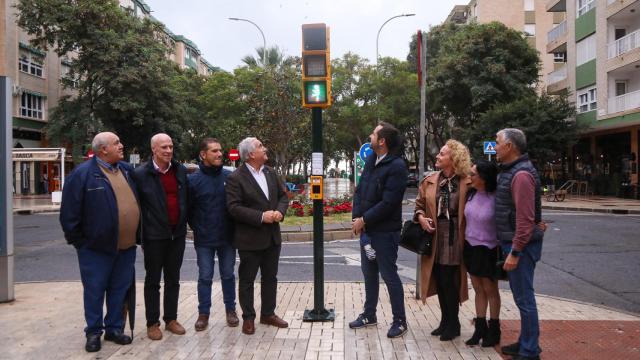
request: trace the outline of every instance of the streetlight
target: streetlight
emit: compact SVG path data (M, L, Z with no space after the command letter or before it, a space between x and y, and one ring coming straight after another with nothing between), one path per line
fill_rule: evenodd
M377 34L376 43L376 68L378 64L378 56L379 58L378 52L378 48L379 36L382 29L387 23L393 19L400 17L406 17L415 16L414 12L410 14L402 14L394 16L386 20L380 27Z
M376 73L378 73L378 68L379 48L378 43L379 45L379 36L382 29L388 22L396 18L401 17L405 17L416 16L414 15L416 14L413 13L409 14L402 14L394 16L386 20L380 27L377 34L376 41ZM378 112L378 120L380 120L379 110ZM377 100L378 96L376 96Z
M265 67L267 66L268 62L268 60L266 54L266 39L262 30L257 24L252 21L247 19L241 18L230 17L229 20L236 21L242 21L247 22L255 26L259 31L263 39L263 55L262 53L263 59L263 63Z

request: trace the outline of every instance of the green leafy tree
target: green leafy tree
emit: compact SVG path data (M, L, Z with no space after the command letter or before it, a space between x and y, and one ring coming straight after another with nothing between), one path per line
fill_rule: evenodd
M470 149L475 157L482 157L482 140L495 139L496 132L503 128L514 127L523 130L527 136L528 152L532 159L542 166L557 159L559 154L564 154L569 147L576 143L579 133L583 128L571 119L575 116L575 108L569 102L566 96L550 96L545 93L540 96L531 95L494 108L482 114L473 132L469 132L466 136Z
M167 59L168 49L158 38L163 29L161 24L147 19L142 20L121 9L116 0L79 0L71 2L64 0L20 0L16 6L19 11L18 23L32 38L31 43L45 48L51 47L61 56L69 56L71 60L71 77L77 80L76 95L63 97L52 115L47 131L48 136L54 140L73 143L75 160L80 162L79 147L87 142L97 131L108 130L116 132L128 148L136 148L144 155L149 153L148 140L154 132L165 131L177 139L186 129L181 126L180 112L176 110L176 93L170 82L179 70ZM177 142L177 153L182 157L186 153L181 142Z
M529 137L529 147L532 157L544 162L560 153L577 138L577 127L569 120L575 112L565 96L555 97L536 94L535 87L538 78L539 60L536 50L530 47L523 34L497 22L486 24L470 24L462 26L447 24L432 28L427 36L427 118L430 125L428 131L434 149L439 148L450 136L467 143L476 156L480 156L483 141L495 138L495 132L504 127L515 126L523 129ZM416 67L416 36L410 44L411 53L408 59L411 67ZM433 165L435 152L427 152L427 157Z

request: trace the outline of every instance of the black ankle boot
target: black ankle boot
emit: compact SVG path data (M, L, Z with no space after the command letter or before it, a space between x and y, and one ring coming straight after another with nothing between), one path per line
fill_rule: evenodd
M439 326L432 331L431 334L433 336L440 336L443 332L446 327L446 323L444 317L443 317L440 322Z
M481 342L479 341L484 338L488 328L487 325L486 318L479 318L479 317L474 319L475 329L473 334L471 338L464 342L467 345L477 345Z
M499 319L489 319L488 324L488 328L487 332L482 341L482 347L492 347L500 343L501 336L501 332Z
M452 340L457 337L460 336L460 324L458 320L457 319L455 320L450 322L445 328L440 337L441 342L442 341L448 341Z

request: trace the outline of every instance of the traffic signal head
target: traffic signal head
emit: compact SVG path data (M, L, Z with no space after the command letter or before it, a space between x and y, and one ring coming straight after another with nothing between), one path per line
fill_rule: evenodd
M324 24L306 24L302 26L302 69L303 97L302 104L304 107L311 108L315 107L326 108L331 105L331 82L330 59L330 43L329 28Z

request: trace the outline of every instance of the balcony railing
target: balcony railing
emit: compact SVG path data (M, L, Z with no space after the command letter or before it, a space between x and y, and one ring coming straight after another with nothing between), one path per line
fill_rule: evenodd
M583 15L592 9L595 8L596 4L596 1L594 0L589 1L589 2L578 9L578 13L577 17L579 17Z
M640 90L633 92L622 95L621 96L613 97L609 99L608 110L609 114L614 113L626 111L637 108L640 108Z
M565 66L555 71L548 74L548 80L547 84L553 84L566 79L567 77L567 66Z
M608 58L611 59L618 56L637 48L640 47L640 30L637 30L613 42L608 45Z
M550 43L554 41L567 33L567 25L566 20L564 20L550 31L548 33L548 43Z

